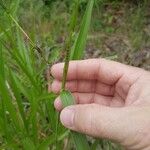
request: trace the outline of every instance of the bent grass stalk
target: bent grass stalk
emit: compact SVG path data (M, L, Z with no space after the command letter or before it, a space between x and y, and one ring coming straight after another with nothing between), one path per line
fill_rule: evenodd
M30 37L29 36L20 25L17 21L11 14L3 3L0 3L0 5L6 13L14 23L16 26L21 32L29 42L33 49L37 50L37 51L41 56L43 60L44 60L46 64L50 64L49 63L44 57L42 53L42 49L34 43Z

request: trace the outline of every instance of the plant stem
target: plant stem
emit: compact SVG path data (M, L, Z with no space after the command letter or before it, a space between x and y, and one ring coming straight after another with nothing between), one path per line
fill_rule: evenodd
M66 54L65 52L65 63L63 73L62 87L61 88L63 92L65 89L65 87L67 76L69 64L71 52L72 42L72 37L76 27L78 14L79 2L79 0L75 0L74 3L74 8L72 12L72 15L70 20L69 29L69 35L67 41L66 40L65 50Z
M76 25L78 13L79 0L75 0L75 6L73 11L72 14L70 21L69 28L69 35L66 41L66 43L64 47L65 53L65 63L63 71L63 77L61 89L63 91L65 91L65 88L67 76L69 64L71 52L72 40L72 36L74 32ZM56 133L56 150L58 149L57 142L58 144L58 129L59 121L59 117L57 118ZM58 116L60 116L60 113L58 113Z
M62 87L61 88L63 92L65 90L65 86L67 77L68 70L70 58L71 49L72 37L72 31L69 35L69 37L66 43L65 50L66 48L66 52L65 56L66 54L65 59L65 63L63 73Z

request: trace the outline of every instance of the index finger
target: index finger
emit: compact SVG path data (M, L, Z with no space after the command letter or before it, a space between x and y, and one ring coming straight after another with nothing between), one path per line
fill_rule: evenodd
M104 59L88 59L86 60L74 61L70 61L67 78L67 80L97 80L103 83L111 85L118 81L121 76L126 73L128 73L132 71L134 67L132 67L116 62ZM58 63L60 64L56 64L52 67L51 72L55 79L60 80L62 80L63 73L64 63Z

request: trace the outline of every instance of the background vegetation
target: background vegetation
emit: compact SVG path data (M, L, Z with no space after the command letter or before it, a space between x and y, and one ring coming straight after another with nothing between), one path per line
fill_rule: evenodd
M48 85L52 80L48 71L52 64L59 62L64 60L64 45L68 32L68 26L70 19L71 13L74 7L74 1L66 0L0 0L0 149L10 149L39 150L56 149L56 144L58 149L74 149L73 143L70 137L69 131L63 128L62 125L57 123L58 115L53 106L53 102L56 96L55 94L46 92ZM84 58L98 58L103 57L150 70L150 4L149 0L95 0L90 31L88 37ZM117 150L121 149L120 146L105 140L95 139L88 137L89 142L93 150L99 149L108 150L114 149ZM87 0L80 0L79 10L79 15L77 22L76 30L80 30L80 24L87 5ZM22 33L18 26L13 21L12 16L19 23L22 28L30 38L30 39Z

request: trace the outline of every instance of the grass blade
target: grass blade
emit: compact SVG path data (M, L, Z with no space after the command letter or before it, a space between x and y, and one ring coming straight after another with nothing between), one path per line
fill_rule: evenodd
M1 105L2 109L2 113L1 111L2 114L1 115L3 119L4 124L3 127L6 138L10 137L8 135L8 129L6 128L8 128L7 124L7 120L6 113L5 104L3 100L1 100L1 103L2 107ZM1 72L0 77L1 75L4 80L4 64L3 57L2 46L0 42L0 71L1 69L0 74Z
M20 93L21 93L19 90L15 81L15 77L13 73L10 71L9 74L10 78L10 82L11 84L10 85L13 93L16 99L18 106L19 111L23 121L24 125L24 126L26 129L27 131L27 124L25 115L24 111L24 107L22 102Z
M2 56L3 54L1 50L0 54L1 52L0 56L1 54L1 62L3 63L0 63L0 68L1 66L0 71L0 93L2 98L4 102L5 107L6 106L12 120L16 128L16 130L20 129L21 125L20 127L21 124L19 123L21 123L17 115L15 107L12 102L12 100L9 94L9 90L7 84L6 84L7 82L5 78L5 73L4 68L5 70L4 65L4 61Z
M90 25L92 12L94 3L94 0L89 0L86 11L84 15L80 31L78 36L75 42L75 44L72 49L71 58L71 59L76 60L78 60L82 58L84 50L85 49L87 36Z

